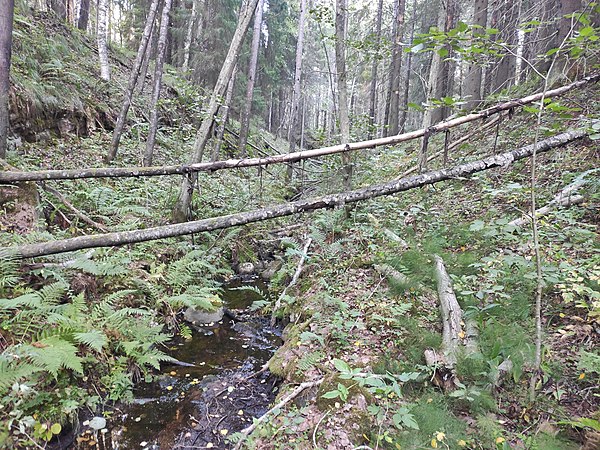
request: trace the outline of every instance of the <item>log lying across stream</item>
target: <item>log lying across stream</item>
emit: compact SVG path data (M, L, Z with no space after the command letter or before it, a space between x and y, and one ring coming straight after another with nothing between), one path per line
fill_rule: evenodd
M465 176L493 168L507 166L518 160L529 157L535 152L533 144L512 151L449 168L429 172L351 191L288 203L262 209L177 224L161 226L146 229L76 237L68 239L9 247L4 249L23 258L28 258L42 256L88 248L117 246L121 245L186 235L227 228L318 209L339 207L345 204L393 194L442 181ZM537 153L541 153L587 136L587 132L582 130L574 130L540 141L537 146Z
M69 179L159 176L196 173L197 172L211 172L219 170L264 166L273 164L290 163L312 158L384 146L394 145L453 128L460 125L489 117L493 115L539 101L543 98L548 99L562 95L572 90L600 80L600 72L575 82L546 92L533 94L522 98L503 102L480 111L438 123L426 129L421 129L393 136L352 143L259 158L236 159L171 166L145 167L128 167L120 168L110 167L79 169L47 170L26 172L8 171L0 171L0 183L11 183L23 181L65 180Z

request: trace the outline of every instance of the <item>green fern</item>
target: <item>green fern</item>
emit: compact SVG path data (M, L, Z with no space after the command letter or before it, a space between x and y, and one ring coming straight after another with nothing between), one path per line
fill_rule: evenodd
M75 333L73 335L75 341L88 347L100 353L108 344L108 339L105 333L98 330L91 330L91 331Z
M0 293L6 288L12 287L16 285L19 279L18 274L18 269L19 265L17 255L10 253L7 250L3 249L0 252Z
M303 374L307 372L313 368L313 367L324 359L325 355L322 351L311 352L306 354L299 359L296 364L298 372Z
M51 374L57 379L60 368L70 369L83 376L82 358L77 355L77 348L71 343L64 340L57 336L53 336L36 342L36 345L22 345L15 350L23 357L27 359L34 365Z

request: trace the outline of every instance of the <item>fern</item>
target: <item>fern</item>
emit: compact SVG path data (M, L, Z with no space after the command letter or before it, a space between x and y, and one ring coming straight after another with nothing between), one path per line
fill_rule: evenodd
M310 370L324 358L325 354L321 351L311 352L306 354L299 359L296 364L297 368L300 373L305 373Z
M10 253L6 250L2 249L0 252L0 292L5 288L12 287L16 285L19 279L17 272L19 266L18 261L17 255Z
M105 333L98 330L93 330L86 332L74 333L73 336L75 341L88 347L98 352L101 352L103 348L108 345L108 339Z
M51 374L57 379L60 368L70 369L83 376L82 358L77 355L77 348L71 343L64 340L57 336L53 336L36 342L36 345L26 345L20 346L16 351L29 360L34 365Z
M0 355L0 393L4 392L10 388L15 382L18 382L24 379L30 380L34 374L42 370L41 368L29 363L13 359L8 359L7 355Z

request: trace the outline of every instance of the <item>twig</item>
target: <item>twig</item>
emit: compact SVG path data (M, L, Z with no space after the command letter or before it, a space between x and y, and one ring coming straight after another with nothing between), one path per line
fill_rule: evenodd
M89 225L103 232L108 232L109 230L103 225L95 221L75 207L65 196L55 189L49 186L42 182L38 184L45 190L56 197L69 209L79 218Z
M249 435L272 414L277 410L281 410L284 406L303 392L305 390L320 385L324 380L323 378L310 382L305 382L296 387L291 393L286 396L278 403L259 418L254 421L253 424L241 431L241 436L233 450L238 450L241 448L242 444Z
M270 325L274 327L276 319L275 315L278 309L280 308L282 299L286 294L287 290L295 285L298 280L303 268L305 260L307 256L308 250L312 242L312 238L308 238L305 244L303 249L301 258L299 262L295 273L290 283L286 287L278 298L276 302L271 316L271 320Z
M327 411L321 418L316 425L313 431L312 438L315 449L318 449L317 441L316 440L316 436L318 428L325 418L329 415L331 411Z

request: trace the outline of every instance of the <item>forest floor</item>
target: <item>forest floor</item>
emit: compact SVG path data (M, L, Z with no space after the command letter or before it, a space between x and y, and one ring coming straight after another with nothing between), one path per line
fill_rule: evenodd
M536 191L539 207L548 203L559 191L582 175L583 204L553 211L539 220L544 282L542 374L533 403L527 390L535 356L534 319L535 267L530 229L509 225L529 208L531 160L521 161L511 166L344 208L195 236L45 258L16 265L0 257L0 295L6 302L1 311L0 347L4 356L20 345L39 356L34 368L0 359L0 389L5 389L1 413L0 445L28 447L33 442L54 442L62 427L78 428L78 410L109 412L112 402L131 400L132 385L159 373L160 349L170 334L187 335L182 312L192 301L213 302L220 278L233 274L231 266L281 257L283 263L270 284L276 297L289 283L307 238L312 240L298 285L286 292L276 316L286 325L283 345L268 364L271 373L279 382L275 404L303 382L315 383L274 412L243 442L248 448L399 449L600 449L600 304L598 234L600 148L597 141L584 140L539 156ZM85 42L70 39L61 28L51 40L38 38L16 50L15 90L22 114L17 120L19 131L34 125L34 133L15 139L7 162L23 170L38 168L74 168L102 166L126 69L109 85L86 86L80 79L91 79L93 54ZM128 230L167 223L180 181L176 176L147 179L93 180L52 183L80 212L112 231ZM2 187L0 246L99 232L42 185L26 184L15 197L13 188ZM193 210L199 218L217 216L283 202L290 193L284 181L285 167L270 167L268 172L234 171L201 175ZM456 389L446 390L435 382L439 367L427 366L423 351L441 347L441 326L433 255L442 256L461 307L478 328L478 351L458 358L454 375ZM167 76L168 90L156 159L161 164L185 161L192 146L201 93L176 76ZM450 156L450 165L532 143L534 114L519 112L461 145ZM396 178L415 163L415 143L354 155L356 187ZM567 109L545 113L542 132L552 134L577 125L600 110L599 86L591 86L556 101ZM117 165L139 165L144 148L143 97L139 98L131 120L136 124L123 141ZM341 190L337 157L326 161L334 176L296 187L301 196ZM17 22L24 36L43 18L20 17ZM58 366L41 356L59 342L61 351ZM89 67L73 57L73 44L88 55ZM273 313L273 298L255 304L266 315ZM69 92L70 104L51 103L62 92ZM432 153L443 145L439 136L431 139ZM456 139L468 132L461 130L450 133ZM507 360L511 363L507 374L500 369ZM273 230L290 230L283 239ZM22 56L36 50L38 57Z

